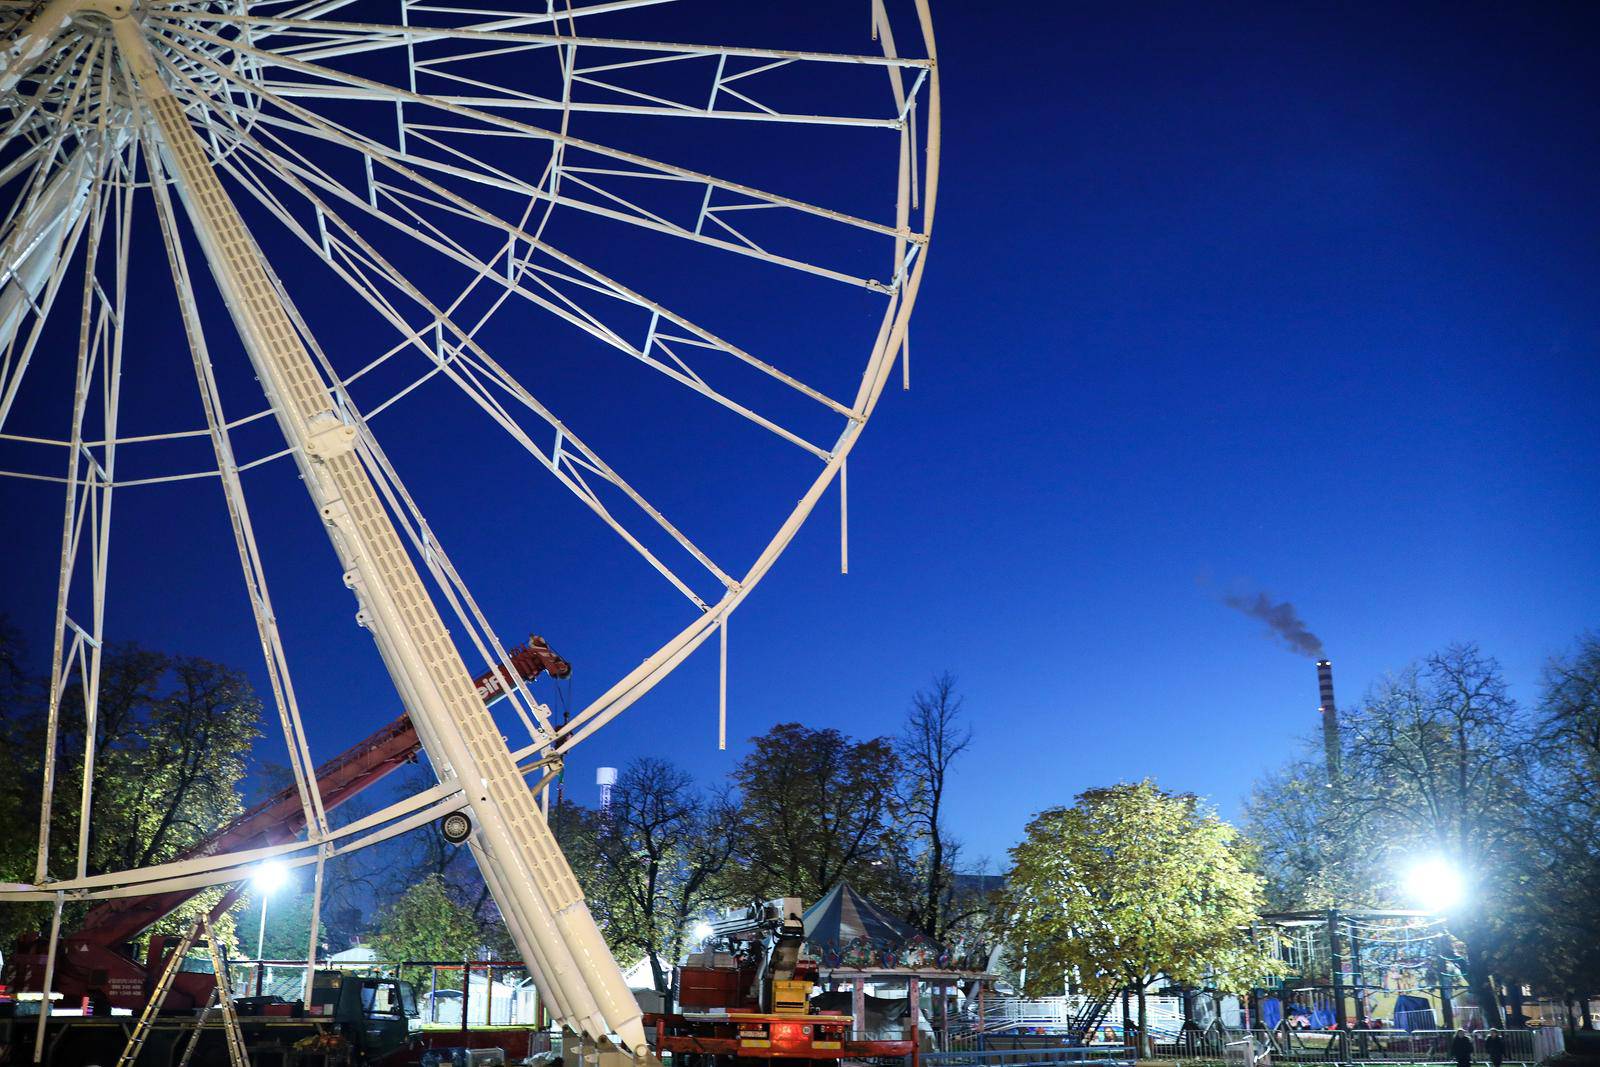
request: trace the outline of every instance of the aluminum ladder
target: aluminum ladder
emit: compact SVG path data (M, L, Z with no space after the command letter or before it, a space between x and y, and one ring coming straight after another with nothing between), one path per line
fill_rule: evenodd
M141 1053L186 955L203 937L214 968L216 984L212 999L221 1007L230 1062L233 1067L249 1067L249 1062L229 989L225 962L207 916L197 918L170 955L150 999L145 1006L117 1063L117 1067L133 1067ZM193 1053L210 1009L209 1005L196 1020L194 1033L181 1061L186 1066Z

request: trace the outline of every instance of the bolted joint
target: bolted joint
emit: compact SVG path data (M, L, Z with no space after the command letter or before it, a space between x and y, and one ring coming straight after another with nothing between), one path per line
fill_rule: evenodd
M354 450L357 433L356 427L342 421L331 410L314 415L308 422L303 448L308 456L324 460L347 454Z

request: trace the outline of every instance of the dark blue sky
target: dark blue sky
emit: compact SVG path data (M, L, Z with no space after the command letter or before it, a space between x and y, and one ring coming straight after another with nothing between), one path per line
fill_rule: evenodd
M1317 723L1313 667L1219 602L1222 593L1263 591L1293 601L1326 645L1345 701L1387 671L1453 641L1475 640L1502 661L1519 697L1532 700L1541 662L1599 619L1600 513L1596 497L1600 234L1595 8L1576 5L993 5L936 4L945 100L944 174L930 265L912 331L913 391L889 393L850 464L851 574L837 575L837 516L828 503L731 624L730 737L742 739L791 718L860 735L894 731L911 692L943 668L958 674L976 739L954 789L953 830L998 864L1030 814L1090 786L1140 776L1208 795L1230 816L1256 776L1291 756ZM560 579L619 565L580 536L489 522L481 495L438 522L508 640L532 622L578 665L572 699L581 705L642 654L645 631L624 586L603 604ZM178 507L156 492L128 510L160 533L122 559L134 573L183 565L188 599L130 592L119 635L254 666L249 631L224 589L232 549L214 496ZM326 756L394 713L365 640L344 624L349 608L318 537L283 471L264 491L311 548L282 558L318 590L299 609L291 577L279 608L319 615L333 636L291 635L302 654L296 675L318 753ZM715 780L741 752L715 752L715 658L707 651L577 754L568 783L588 797L594 765L660 753ZM15 614L35 613L50 575L34 566L8 580ZM451 481L449 466L420 458L419 480ZM560 509L532 490L523 517ZM34 498L2 486L13 511Z

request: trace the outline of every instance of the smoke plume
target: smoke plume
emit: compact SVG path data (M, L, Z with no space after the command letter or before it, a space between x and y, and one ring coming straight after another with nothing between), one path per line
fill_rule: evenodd
M1266 623L1272 635L1294 652L1318 659L1324 654L1321 640L1307 628L1291 602L1273 603L1265 593L1257 593L1252 596L1227 595L1223 601L1231 607Z

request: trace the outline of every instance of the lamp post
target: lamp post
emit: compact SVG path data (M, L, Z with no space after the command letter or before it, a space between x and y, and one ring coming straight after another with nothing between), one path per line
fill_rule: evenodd
M1465 895L1464 879L1459 869L1443 856L1431 856L1418 861L1406 874L1404 884L1407 894L1428 911L1438 914L1447 928L1440 932L1435 976L1439 992L1442 1024L1445 1029L1455 1029L1452 984L1446 968L1446 956L1448 952L1447 911L1460 905Z
M261 996L263 992L264 978L264 939L268 900L271 894L280 889L287 879L287 871L280 862L270 860L263 863L251 879L261 898L261 910L258 936L256 996Z

